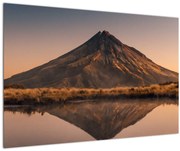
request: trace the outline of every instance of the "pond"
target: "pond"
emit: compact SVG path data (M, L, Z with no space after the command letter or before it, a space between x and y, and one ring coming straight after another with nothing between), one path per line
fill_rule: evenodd
M63 143L84 141L99 140L117 138L133 137L166 134L178 133L178 100L173 99L162 99L158 100L152 99L131 99L127 100L95 100L83 101L68 103L62 105L40 106L32 107L34 106L4 106L4 147L12 147L36 145Z

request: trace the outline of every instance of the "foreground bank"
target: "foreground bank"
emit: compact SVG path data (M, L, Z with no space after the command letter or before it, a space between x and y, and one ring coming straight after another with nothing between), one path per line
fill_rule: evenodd
M164 97L171 98L178 98L178 83L169 83L167 84L159 84L141 87L119 87L107 89L102 89L80 88L45 88L23 89L18 89L12 88L4 89L4 104L7 105L33 105L61 103L63 103L67 101L86 100L91 99L107 99L128 98L166 98Z

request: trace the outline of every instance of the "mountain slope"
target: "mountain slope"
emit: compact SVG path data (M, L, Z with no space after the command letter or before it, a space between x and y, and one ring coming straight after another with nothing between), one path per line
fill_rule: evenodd
M122 43L107 31L102 31L104 32L99 32L86 42L80 46L64 55L57 58L45 64L25 72L15 75L10 78L5 80L5 85L15 83L25 85L23 86L31 88L38 87L82 87L105 88L109 88L119 86L139 86L157 83L161 83L173 81L174 82L178 81L178 73L171 71L160 66L156 64L149 59L143 54L139 51L134 48Z

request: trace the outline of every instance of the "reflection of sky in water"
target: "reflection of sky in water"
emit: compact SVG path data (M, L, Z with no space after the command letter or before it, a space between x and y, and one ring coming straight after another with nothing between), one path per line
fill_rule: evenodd
M178 133L178 106L176 105L162 105L156 108L145 117L145 118L138 122L134 125L130 126L122 131L121 133L117 134L115 138L131 137L138 136L147 136L164 134L177 133Z
M42 116L41 114L37 113L34 114L30 116L16 112L18 113L12 115L12 112L5 112L5 123L4 127L5 133L4 142L5 146L16 146L31 145L48 144L63 143L77 141L81 141L94 140L93 138L79 128L54 116L50 115L46 113Z
M108 102L104 101L98 103L90 102L71 104L66 105L63 107L57 107L39 108L38 111L44 113L42 116L41 113L36 112L30 115L19 112L15 112L5 111L4 125L5 135L5 146L16 146L29 145L44 144L59 143L81 141L94 140L93 136L99 138L113 138L115 135L115 138L131 137L140 136L155 135L173 133L177 133L178 129L178 106L174 104L170 104L166 105L161 102L157 101L152 101L151 103L134 101L135 102L125 101L121 102L121 103L117 101L113 102Z

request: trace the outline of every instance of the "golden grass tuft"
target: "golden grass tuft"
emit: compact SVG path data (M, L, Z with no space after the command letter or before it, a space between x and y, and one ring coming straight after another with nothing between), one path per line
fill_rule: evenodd
M148 86L138 87L119 87L107 89L103 89L81 88L44 88L22 89L18 89L12 88L4 89L4 104L26 104L30 105L39 104L60 103L67 101L78 100L94 99L105 98L111 99L112 98L119 98L123 97L132 98L153 98L157 97L158 98L165 97L174 98L178 98L178 83L170 83L166 84L156 84Z

